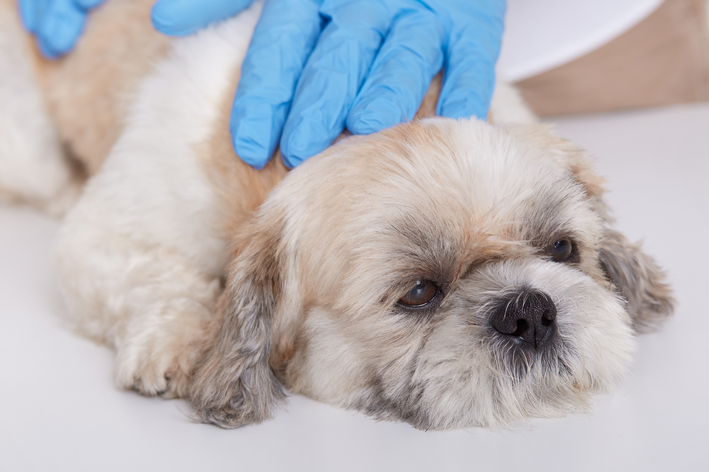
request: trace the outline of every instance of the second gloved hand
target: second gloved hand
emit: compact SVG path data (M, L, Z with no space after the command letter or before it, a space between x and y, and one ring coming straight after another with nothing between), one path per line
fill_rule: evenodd
M72 49L83 30L88 11L103 2L105 0L18 0L21 17L24 25L27 30L35 35L40 49L45 57L53 59L67 53Z

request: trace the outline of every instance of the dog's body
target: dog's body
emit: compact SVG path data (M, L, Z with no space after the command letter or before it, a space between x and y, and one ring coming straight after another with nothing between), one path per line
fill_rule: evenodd
M420 120L372 136L347 138L289 174L277 158L262 171L254 171L233 155L227 125L233 86L260 8L258 4L235 18L187 38L171 41L152 32L146 15L153 0L113 0L97 10L75 52L56 65L34 58L28 38L21 30L12 0L2 0L0 7L0 77L19 73L16 84L0 79L0 98L15 98L0 114L0 192L59 212L77 192L77 176L61 163L68 148L93 176L64 223L57 250L59 272L72 321L83 334L117 349L117 384L146 393L189 398L199 419L228 427L266 420L283 397L283 388L385 419L403 420L426 429L509 423L532 417L558 416L586 409L591 393L610 389L626 370L634 344L634 330L653 327L672 312L670 292L654 262L609 227L600 184L584 153L537 124L493 126L476 121ZM491 113L503 124L509 114L528 122L527 111L499 101Z

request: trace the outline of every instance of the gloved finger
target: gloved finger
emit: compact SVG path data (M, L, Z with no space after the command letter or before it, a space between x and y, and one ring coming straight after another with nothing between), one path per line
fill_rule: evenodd
M157 30L164 34L172 36L181 36L188 35L214 22L230 18L251 5L256 0L159 0L153 7L151 13L152 23Z
M52 1L50 0L18 0L21 19L26 30L32 33L36 34L40 23L46 9Z
M388 31L393 16L385 2L366 0L341 0L328 2L321 8L321 14L329 20L301 75L281 140L281 152L285 164L293 168L326 148L344 129L345 120L368 71L383 40Z
M444 80L437 108L437 115L454 118L475 116L486 120L495 83L495 64L499 56L505 7L505 2L497 0L489 3L492 7L485 11L471 16L472 20L467 22L459 29L453 31L446 49L446 59L444 65Z
M83 30L85 22L86 12L78 6L71 0L54 0L47 8L42 17L36 32L40 49L45 56L49 58L56 58L70 51Z
M443 45L445 38L444 26L431 11L423 9L406 15L396 20L376 58L369 75L359 93L346 121L347 129L354 134L370 134L412 119L419 107L432 79L441 69L443 62Z
M85 10L89 10L94 8L105 1L106 0L74 0L74 1L77 5Z
M231 116L230 127L235 151L241 159L256 168L262 168L272 155L280 137L291 104L298 79L322 29L318 0L269 0L265 4L242 66L241 78L237 89Z

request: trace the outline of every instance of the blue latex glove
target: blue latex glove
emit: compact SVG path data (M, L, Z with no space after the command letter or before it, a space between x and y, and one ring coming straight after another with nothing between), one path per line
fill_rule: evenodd
M151 15L153 24L157 30L164 34L172 36L181 36L193 33L214 22L226 19L237 14L253 4L257 0L160 0L154 5Z
M486 117L494 85L494 66L499 54L506 0L267 0L244 62L231 117L231 130L237 155L255 168L263 167L279 142L285 163L292 168L326 148L346 127L355 134L370 133L412 119L433 77L443 65L445 73L437 114L449 117ZM162 0L153 9L153 22L160 31L169 34L187 34L212 21L228 17L250 4L251 0Z
M46 57L51 59L56 58L70 51L83 30L87 12L105 0L18 0L19 8L25 28L36 36L40 50Z

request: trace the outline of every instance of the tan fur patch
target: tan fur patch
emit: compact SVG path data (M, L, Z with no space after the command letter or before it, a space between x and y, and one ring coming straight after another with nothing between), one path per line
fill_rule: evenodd
M44 59L35 47L35 63L48 108L62 140L72 155L84 164L89 174L94 174L100 167L122 130L128 107L140 81L152 67L155 62L166 54L170 39L160 34L152 27L149 17L154 0L112 0L91 11L86 29L72 52L60 60L52 61Z
M436 109L442 86L442 72L439 72L433 79L429 87L415 116L415 119L421 119L436 116Z
M278 150L262 170L257 170L242 161L234 151L229 127L230 117L233 101L233 93L226 93L222 99L217 119L211 137L196 150L205 170L227 214L225 220L225 235L237 236L254 211L261 205L272 188L280 182L288 171L281 159ZM232 73L234 91L240 75L240 67Z

